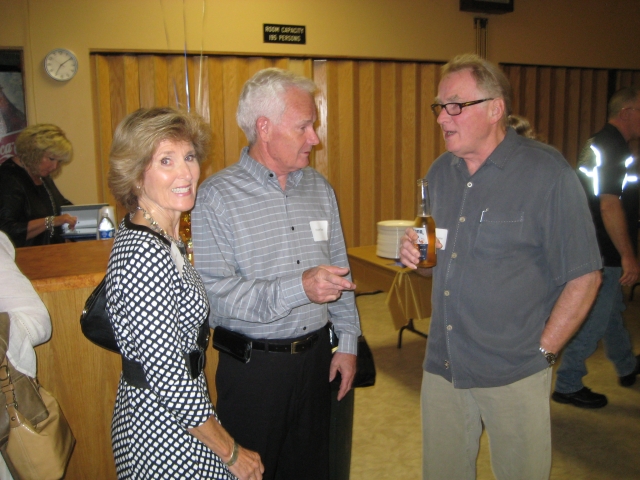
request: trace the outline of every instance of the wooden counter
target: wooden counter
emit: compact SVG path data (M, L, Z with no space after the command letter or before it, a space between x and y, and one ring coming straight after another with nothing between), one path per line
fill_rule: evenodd
M76 445L68 467L65 479L116 479L115 468L111 446L111 420L121 368L120 356L94 345L82 335L79 320L86 299L105 275L108 260L113 241L85 241L65 244L16 249L16 262L21 270L31 281L50 313L53 328L51 341L37 347L38 377L42 385L57 398L76 438ZM210 346L207 352L207 363L205 372L212 397L215 401L214 378L217 362L217 352Z

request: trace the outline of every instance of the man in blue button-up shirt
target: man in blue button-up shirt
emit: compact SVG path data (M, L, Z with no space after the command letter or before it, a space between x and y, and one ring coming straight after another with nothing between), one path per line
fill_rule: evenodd
M600 283L600 257L585 195L573 170L556 150L537 141L518 136L506 123L511 106L509 81L497 67L474 55L461 55L444 66L434 109L448 151L436 160L427 174L435 224L449 231L445 248L438 251L438 264L433 270L432 316L423 376L422 396L424 477L430 479L475 479L475 465L483 423L489 434L493 469L497 479L545 479L550 475L551 447L549 400L552 364L555 357L586 316ZM403 239L401 261L414 269L419 258L413 242L417 235L409 230Z

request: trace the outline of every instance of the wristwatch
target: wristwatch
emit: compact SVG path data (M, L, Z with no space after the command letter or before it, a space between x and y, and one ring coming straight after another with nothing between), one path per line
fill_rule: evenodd
M542 354L543 354L549 365L550 366L554 365L557 361L557 357L555 353L549 352L545 350L541 345L539 349Z

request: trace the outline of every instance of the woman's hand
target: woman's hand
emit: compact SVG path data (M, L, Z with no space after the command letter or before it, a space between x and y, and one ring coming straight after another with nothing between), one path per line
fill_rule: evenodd
M261 461L259 454L253 451L244 448L238 445L238 458L235 464L228 469L241 480L261 480L264 472L264 467Z
M232 437L222 426L213 415L200 426L189 429L190 433L201 441L211 449L223 462L228 463L233 456L233 451L235 443ZM233 465L228 467L231 472L241 480L261 480L264 468L258 453L248 450L237 444L238 454L237 459Z
M68 214L65 214L54 217L54 226L56 227L61 226L67 223L70 229L74 229L78 219L75 217Z

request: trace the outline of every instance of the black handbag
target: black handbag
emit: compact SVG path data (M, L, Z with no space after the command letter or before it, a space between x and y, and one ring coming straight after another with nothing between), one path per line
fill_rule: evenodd
M369 387L375 385L376 375L376 370L372 352L364 336L362 335L358 338L357 359L357 367L352 386L355 388L360 388Z
M81 330L85 337L95 344L106 349L116 353L121 353L116 341L114 332L106 310L106 305L107 301L106 294L106 275L85 302L85 306L80 318Z
M375 385L376 375L376 371L375 364L372 352L364 336L364 334L358 337L357 349L356 372L352 384L352 388L360 388L369 387ZM333 352L337 351L339 340L334 330L334 326L331 323L329 329L330 345ZM341 380L340 372L339 371L331 384L336 391L339 387Z

